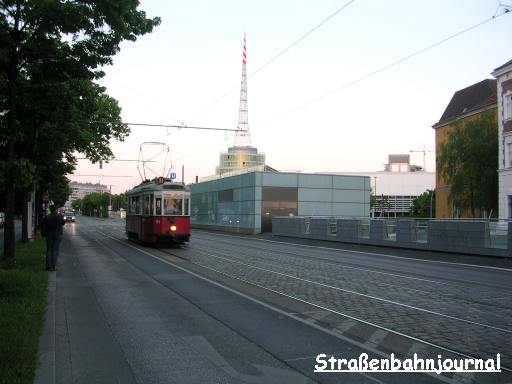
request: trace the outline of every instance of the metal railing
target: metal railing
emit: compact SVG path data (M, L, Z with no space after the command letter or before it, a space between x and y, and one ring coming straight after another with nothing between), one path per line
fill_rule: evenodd
M508 235L508 222L504 221L490 221L489 224L489 244L491 248L507 249Z
M428 241L428 220L415 220L414 226L415 228L415 236L416 242L421 243L427 243Z
M396 232L397 220L393 219L394 220L386 220L384 226L385 224L385 229L384 238L387 240L396 241Z
M359 238L365 239L369 239L370 237L370 219L368 218L361 218L363 219L359 219L359 229L358 234L359 232Z
M301 224L301 233L310 236L326 236L330 238L342 238L346 241L356 241L361 240L365 243L377 242L384 240L392 242L401 247L413 246L419 249L441 249L445 247L451 251L470 252L472 248L477 253L487 254L506 255L511 243L509 232L509 220L461 219L413 219L409 218L375 219L367 217L305 216L287 217L282 218L304 220ZM316 227L320 223L319 219L325 219L323 234L317 233ZM459 223L459 225L437 225L439 221ZM465 242L466 230L476 235ZM467 222L480 222L482 225L468 227ZM347 231L345 231L344 220L349 221ZM401 220L409 221L407 225L399 224ZM372 228L371 225L377 225L377 228ZM482 228L475 232L475 228ZM465 225L469 229L464 229ZM352 228L356 230L354 234ZM449 239L453 237L453 242Z

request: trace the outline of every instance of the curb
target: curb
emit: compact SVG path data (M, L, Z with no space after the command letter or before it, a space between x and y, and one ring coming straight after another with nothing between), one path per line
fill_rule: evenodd
M56 328L55 320L56 302L56 272L48 272L47 310L46 311L45 322L42 333L39 340L38 353L38 363L34 380L34 384L54 384L56 380L55 369L55 350Z

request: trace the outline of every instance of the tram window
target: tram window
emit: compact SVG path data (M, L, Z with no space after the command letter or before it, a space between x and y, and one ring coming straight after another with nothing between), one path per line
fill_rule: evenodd
M182 203L183 199L181 194L166 194L164 200L164 214L167 215L182 215Z
M189 201L191 201L187 198L185 198L184 201L184 209L183 213L184 215L188 215L190 214L189 211Z
M162 199L159 197L158 196L155 200L156 210L156 215L161 215L162 213Z
M149 215L150 213L150 197L149 195L145 195L143 199L143 214L145 215Z
M150 215L154 215L154 196L152 193L150 196L149 204L150 203L149 205L149 209Z
M132 197L131 204L131 208L130 213L133 214L138 214L138 197Z
M141 212L139 198L139 196L135 196L137 197L134 197L135 203L134 205L135 209L134 213L136 214L140 214Z

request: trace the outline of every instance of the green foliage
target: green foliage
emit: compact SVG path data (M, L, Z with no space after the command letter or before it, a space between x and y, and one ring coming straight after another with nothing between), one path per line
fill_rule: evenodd
M126 209L126 198L125 194L121 193L120 195L112 195L112 210L115 211L119 211L121 208Z
M84 197L82 201L82 213L89 216L93 216L108 217L108 207L111 197L111 195L107 193L92 193Z
M433 190L427 190L421 194L421 195L414 199L413 204L411 212L412 216L422 218L426 218L435 217L435 195Z
M78 200L74 200L71 204L71 206L73 210L78 211L82 209L82 205L83 203L82 199L76 199Z
M498 128L492 111L488 111L476 119L464 123L460 121L456 123L453 132L449 135L446 143L441 145L438 157L438 171L442 176L449 186L449 196L456 206L471 212L472 217L476 217L479 210L497 211L498 189Z
M45 268L45 247L43 239L39 237L33 242L21 244L16 249L16 262L12 268L5 268L5 263L0 266L0 373L0 384L23 383L32 383L34 377L37 361L38 341L43 324L46 305L47 275Z
M93 82L104 76L101 67L112 63L112 58L120 49L123 40L135 41L137 37L150 32L161 22L159 18L147 18L145 12L137 9L140 3L136 0L103 0L81 1L41 0L1 0L0 5L0 179L3 185L14 186L6 190L6 220L5 241L6 257L14 256L13 205L15 190L25 189L36 181L38 190L43 194L48 191L54 201L61 201L67 192L63 186L63 177L74 170L76 163L74 152L83 153L94 162L106 160L112 156L109 146L110 139L122 140L129 132L128 127L121 122L120 111L117 101L106 94L105 89Z

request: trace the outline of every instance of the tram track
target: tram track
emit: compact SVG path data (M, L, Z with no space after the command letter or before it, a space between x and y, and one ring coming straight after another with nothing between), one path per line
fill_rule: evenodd
M401 307L400 303L383 302L382 304L391 306L385 313L398 312L396 317L413 318L414 322L397 327L392 324L383 324L368 316L362 316L350 312L350 306L337 305L333 306L331 302L336 302L336 294L330 293L324 298L310 299L312 294L318 294L319 289L326 291L340 291L334 287L328 287L317 282L297 279L297 277L270 270L264 270L260 267L240 262L229 257L210 254L202 254L196 249L199 241L195 237L194 248L176 249L158 249L163 253L179 258L200 267L225 276L304 303L339 316L357 321L382 330L461 356L477 358L487 358L501 352L505 371L512 372L509 353L511 349L509 341L512 330L474 322L444 316L440 316L443 320L439 321L439 314L425 312L428 316L438 316L438 319L425 319L425 313L421 316L429 324L433 325L442 333L443 329L465 329L462 339L467 345L463 343L454 346L451 341L457 337L457 331L443 342L439 342L428 337L424 337L414 330L422 327L417 313L426 311L421 308L405 308L410 314L396 309ZM502 351L481 347L480 341L487 339L503 339ZM300 281L299 293L284 288L293 286L289 281ZM364 304L369 308L374 309L379 306L374 304L374 298L362 297L368 301ZM349 297L358 296L356 292L341 292ZM478 335L472 340L466 339L469 332ZM163 259L157 256L152 253L155 258ZM303 292L310 292L306 296Z
M315 275L316 282L342 289L347 288L358 293L366 294L385 300L396 301L396 298L411 303L410 306L417 306L417 301L422 301L422 305L431 307L425 309L430 312L440 312L441 308L436 308L436 304L432 302L432 295L436 295L439 301L450 303L457 303L463 310L462 314L449 308L453 313L452 317L464 317L463 314L468 313L475 318L474 322L482 322L478 320L481 311L492 314L499 307L501 318L495 317L494 321L503 321L508 329L512 329L512 296L503 293L501 299L497 299L494 291L475 287L455 286L442 283L440 287L436 281L423 279L409 278L410 280L405 276L393 274L383 276L379 271L376 277L372 270L363 270L363 274L353 272L342 263L324 262L318 259L310 258L313 263L303 262L304 258L298 255L283 255L278 252L269 253L261 250L257 255L251 254L239 248L231 247L226 249L232 259L242 262L255 262L255 266L269 269L275 268L276 272L291 270L294 276L300 278ZM220 250L219 246L211 248L210 240L202 246L195 241L193 249L212 254ZM371 284L361 283L365 281L371 281ZM385 289L389 289L388 293Z

